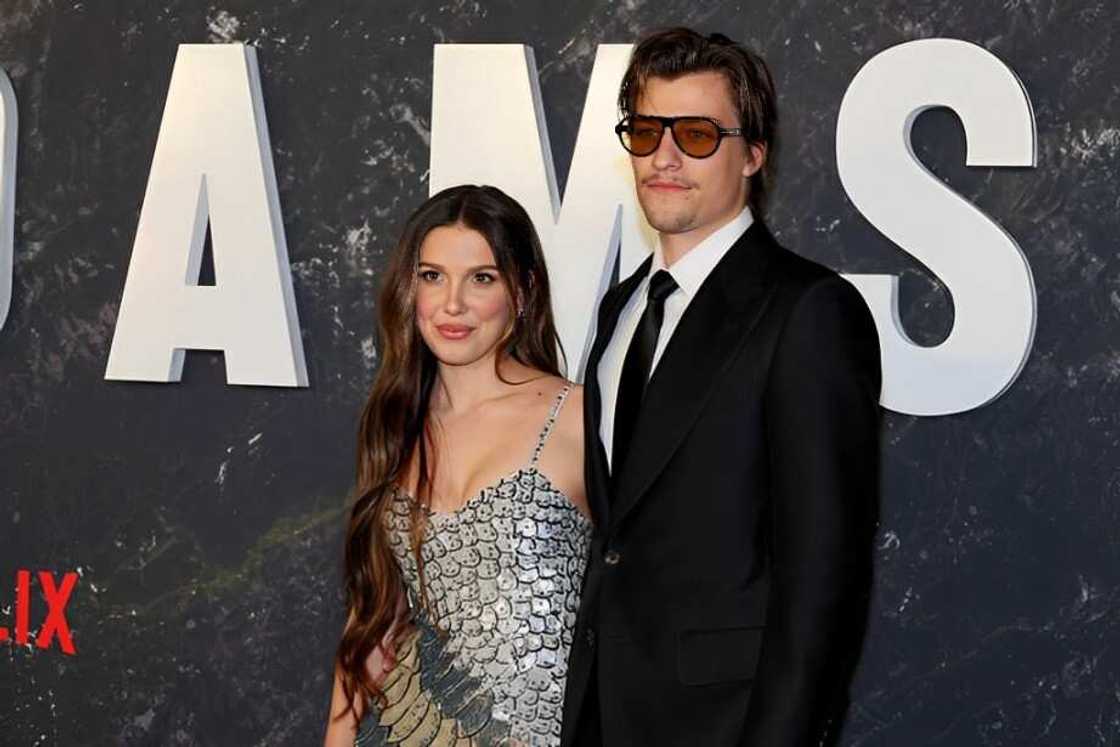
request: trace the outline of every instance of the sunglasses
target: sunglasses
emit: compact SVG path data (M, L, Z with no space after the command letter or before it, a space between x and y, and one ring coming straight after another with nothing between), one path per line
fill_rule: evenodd
M695 116L666 117L643 115L631 115L626 117L614 128L625 150L633 155L641 157L650 155L658 149L666 127L671 130L673 139L678 148L688 156L700 159L709 157L715 153L725 136L743 136L742 128L723 128L715 121L707 117Z

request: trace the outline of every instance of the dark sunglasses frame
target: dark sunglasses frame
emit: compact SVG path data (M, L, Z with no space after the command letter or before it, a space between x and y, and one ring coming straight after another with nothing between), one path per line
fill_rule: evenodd
M613 128L625 150L635 156L644 157L653 154L660 146L663 137L666 130L670 130L675 145L683 153L691 158L702 159L710 157L718 151L724 137L733 136L743 136L743 128L723 128L715 120L708 117L692 115L673 117L667 117L648 115L628 115ZM674 124L684 120L709 122L715 129L717 133L716 143L711 152L704 155L694 155L690 153L682 146L675 129ZM626 143L625 136L631 129L635 117L644 121L657 121L661 126L661 131L653 148L647 152L638 152L630 148Z

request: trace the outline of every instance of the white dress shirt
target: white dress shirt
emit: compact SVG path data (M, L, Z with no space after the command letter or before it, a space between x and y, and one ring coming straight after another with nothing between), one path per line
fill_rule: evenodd
M754 221L749 207L745 207L738 216L706 238L674 263L671 267L666 267L660 239L655 248L649 274L641 281L624 306L611 339L605 349L596 372L601 395L600 439L604 445L609 467L612 460L614 416L623 363L632 338L647 304L649 278L659 270L666 268L678 286L665 300L663 320L650 370L651 377L667 344L691 301L707 277L728 251Z

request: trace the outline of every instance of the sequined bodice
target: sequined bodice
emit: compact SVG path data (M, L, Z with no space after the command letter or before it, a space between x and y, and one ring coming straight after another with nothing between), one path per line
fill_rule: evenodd
M527 465L478 492L457 511L428 513L421 551L428 603L435 625L427 614L418 613L414 650L403 653L416 661L422 689L438 712L438 720L427 715L428 725L408 723L416 744L439 744L442 733L450 744L559 745L562 705L568 658L592 525L538 468L539 456L569 389L565 387L555 402ZM405 577L413 610L420 610L420 585L417 563L409 544L410 495L397 491L388 516L390 543ZM398 741L407 741L406 729L396 728ZM430 738L414 733L422 728L430 732Z

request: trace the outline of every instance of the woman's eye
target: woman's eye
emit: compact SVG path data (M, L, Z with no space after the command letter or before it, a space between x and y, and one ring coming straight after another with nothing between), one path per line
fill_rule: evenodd
M475 281L481 284L488 284L492 283L496 281L496 277L494 275L487 273L477 273L475 276Z
M436 282L439 278L439 272L432 270L421 270L419 273L419 277L426 282Z

